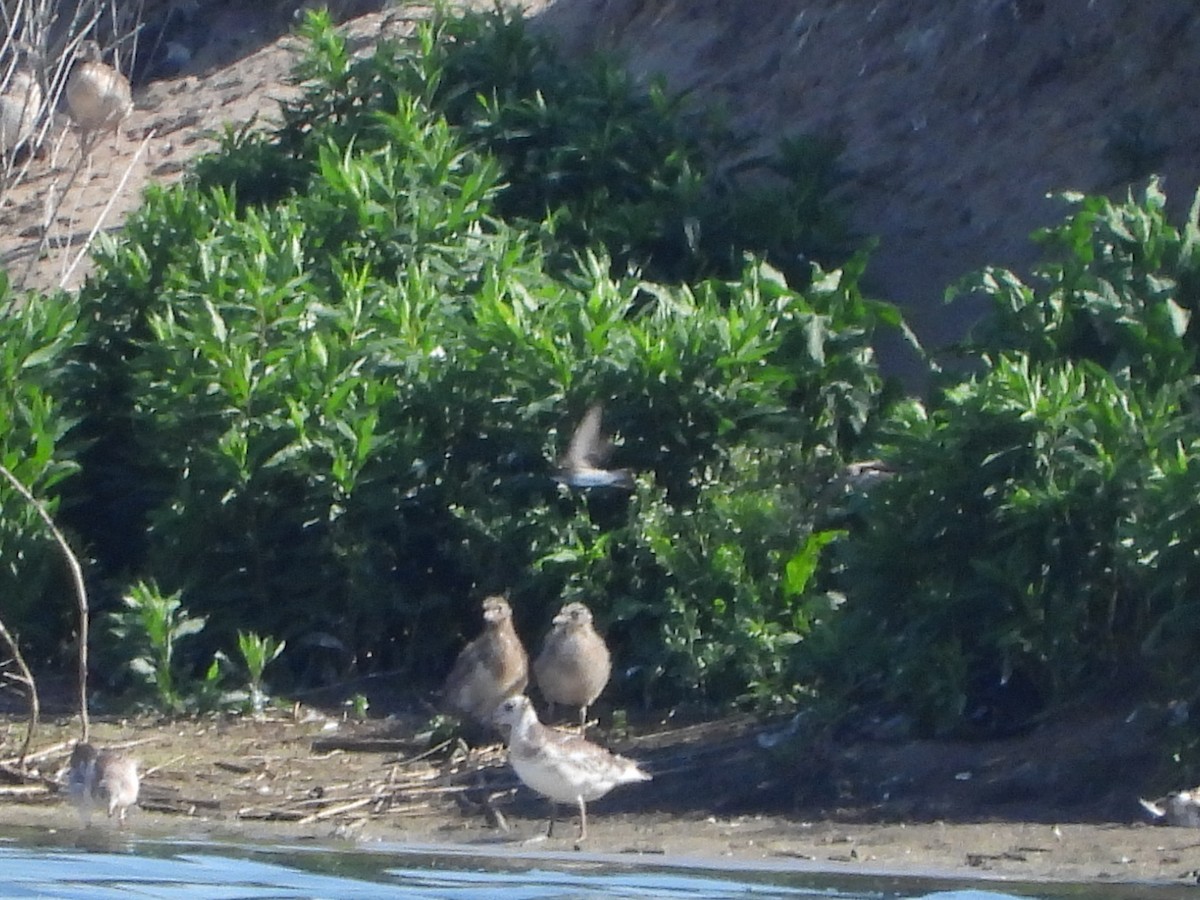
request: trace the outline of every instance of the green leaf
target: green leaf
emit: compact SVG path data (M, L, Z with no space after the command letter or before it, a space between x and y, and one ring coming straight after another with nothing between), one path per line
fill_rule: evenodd
M819 564L822 551L834 540L846 536L846 532L838 530L827 530L810 533L801 548L788 560L785 570L785 591L789 596L796 597L804 594Z

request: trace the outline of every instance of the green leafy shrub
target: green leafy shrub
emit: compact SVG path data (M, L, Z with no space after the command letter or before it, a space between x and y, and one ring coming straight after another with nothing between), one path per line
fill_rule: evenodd
M1101 198L1077 198L1078 212L1040 237L1054 254L1029 285L1010 272L990 269L968 284L992 298L996 313L977 343L981 372L941 390L927 407L914 402L898 408L887 429L887 456L902 474L873 493L861 531L844 546L844 586L849 599L836 643L863 648L834 667L857 694L908 707L930 727L1013 728L1048 703L1079 696L1116 677L1126 689L1192 670L1181 641L1194 618L1196 544L1191 525L1196 435L1194 317L1198 272L1196 206L1182 231L1166 223L1162 194L1152 182L1141 199L1118 204ZM1030 694L1005 714L997 697L1018 683Z
M987 372L947 391L935 408L895 419L890 453L905 466L902 475L874 490L866 528L848 548L846 638L872 651L861 659L879 667L872 679L888 700L911 702L928 724L946 728L966 715L982 715L983 681L1006 682L1015 674L1036 687L1043 702L1074 695L1115 666L1137 661L1138 635L1147 625L1132 573L1120 564L1121 524L1138 512L1147 440L1162 435L1164 409L1145 410L1131 406L1121 385L1088 363L1035 366L1026 357L1000 357Z
M70 351L82 332L77 304L64 295L39 296L31 293L19 298L10 293L6 275L0 270L0 463L55 515L67 480L77 472L78 439L73 432L75 421L64 405L61 387ZM24 654L34 663L57 656L75 625L76 618L69 572L51 535L30 504L5 480L0 481L0 608L7 626L22 638Z
M661 586L654 594L662 624L653 634L660 647L645 648L645 658L658 666L645 676L662 678L688 692L693 699L746 695L764 707L795 704L800 690L811 689L811 671L803 666L795 648L828 620L837 606L836 598L810 584L824 548L839 532L813 530L820 513L815 503L817 493L794 476L812 462L794 448L736 447L704 483L695 502L680 510L665 502L648 502L638 535L660 572Z
M1169 224L1165 211L1166 199L1157 180L1150 180L1140 198L1118 203L1101 196L1064 195L1077 209L1063 225L1042 230L1034 236L1046 249L1048 260L1038 268L1034 284L1026 284L1010 271L990 268L963 283L961 290L976 291L992 299L993 314L988 327L982 328L973 349L984 354L1010 350L1022 353L1041 363L1063 358L1093 361L1111 373L1128 375L1131 390L1149 390L1173 384L1196 373L1197 327L1194 319L1200 299L1200 248L1197 244L1197 207L1194 203L1182 231Z
M239 653L248 678L247 686L248 706L253 713L262 714L268 697L264 690L263 679L266 667L278 657L286 647L286 641L278 641L270 636L262 637L252 632L239 631L237 636Z
M383 41L371 57L355 58L320 14L311 16L302 30L312 47L296 73L309 86L302 100L285 106L285 124L270 146L245 132L227 136L236 162L205 162L198 169L202 185L235 187L239 202L268 202L304 188L308 165L330 145L368 151L411 138L393 127L397 109L413 103L435 112L464 148L493 161L503 173L503 185L494 198L495 214L538 236L549 259L569 270L580 246L604 245L616 273L636 268L655 280L690 281L708 277L736 278L746 251L766 258L799 287L810 277L809 260L838 265L850 255L853 241L838 207L828 198L842 177L835 161L841 148L833 141L793 136L782 141L778 154L751 156L714 116L689 106L682 96L669 96L659 83L642 89L613 61L595 59L583 64L562 59L548 42L530 35L521 17L498 10L487 15L435 16L400 44ZM740 156L735 167L718 161Z
M510 589L523 633L536 636L565 596L585 598L614 638L626 671L644 673L621 688L664 701L696 688L698 644L674 645L664 664L663 639L682 630L706 542L759 541L740 576L736 619L713 614L703 624L721 659L719 675L703 678L703 697L719 702L750 694L762 702L795 696L799 668L786 658L826 599L818 579L790 592L782 573L815 526L802 498L866 440L884 399L870 344L876 327L901 325L895 311L858 293L861 257L832 272L807 267L802 293L770 266L742 260L733 276L684 286L615 275L599 223L556 245L503 208L516 183L512 159L445 111L464 96L445 87L471 53L546 54L506 19L471 20L421 29L421 55L382 49L368 60L349 61L340 40L315 27L307 74L322 77L272 141L236 135L184 185L149 192L120 244L106 245L82 299L95 328L81 352L76 395L91 437L81 521L105 522L114 534L91 534L111 579L153 576L210 624L196 639L200 658L230 644L238 630L279 636L292 650L282 661L294 681L324 681L351 671L399 669L434 680L478 624L474 606L479 593ZM605 402L605 426L619 437L618 462L640 473L638 494L571 494L548 477L584 409ZM686 573L653 532L672 528L693 544ZM649 130L652 119L632 100L610 114ZM247 199L258 166L275 166L280 179ZM793 491L770 486L794 465L809 473ZM625 176L654 180L651 153ZM682 139L668 121L662 152Z
M165 596L156 585L139 582L122 599L124 609L108 614L110 635L116 641L115 652L123 658L130 674L143 685L143 693L156 708L166 713L178 713L184 711L188 697L187 684L191 679L180 671L181 665L176 653L178 641L201 633L207 624L204 617L189 616L181 601L179 591Z

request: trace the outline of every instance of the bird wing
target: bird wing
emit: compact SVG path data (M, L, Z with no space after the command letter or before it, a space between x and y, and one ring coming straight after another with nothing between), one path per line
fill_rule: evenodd
M611 451L611 442L604 437L601 430L602 408L601 404L594 404L588 410L573 434L563 461L563 466L575 468L600 466L606 460Z

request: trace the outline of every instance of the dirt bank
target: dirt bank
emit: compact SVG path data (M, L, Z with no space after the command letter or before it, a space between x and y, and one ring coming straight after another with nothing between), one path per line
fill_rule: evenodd
M903 306L913 326L932 347L957 337L979 311L969 304L948 308L941 301L947 284L987 263L1025 268L1037 257L1029 232L1059 219L1066 207L1045 195L1065 189L1123 194L1128 183L1155 171L1164 174L1173 211L1184 214L1200 179L1195 148L1200 130L1192 99L1200 79L1200 13L1176 0L1091 0L1083 11L1034 0L988 0L967 4L935 0L886 0L863 7L834 0L782 0L748 9L720 0L524 0L512 3L570 53L592 48L617 55L640 78L662 73L671 86L722 110L746 140L746 155L774 149L780 137L810 132L844 141L845 199L855 229L880 240L868 266L868 289ZM280 36L297 1L248 5L209 0L184 39L192 56L182 70L140 86L122 138L101 150L82 176L71 180L76 142L57 125L46 157L0 197L0 260L16 284L42 288L81 285L88 264L75 258L92 229L115 230L149 183L171 183L225 126L274 119L278 101L295 95L289 77L297 42ZM355 49L367 50L381 37L404 34L427 7L395 3L345 23ZM386 6L378 0L334 1L335 12ZM488 0L453 0L451 6L490 9ZM63 201L49 221L46 200L57 193Z
M1001 741L964 743L854 741L831 751L799 754L762 746L781 733L781 723L763 725L746 717L684 727L668 720L637 725L635 736L619 737L600 729L594 737L641 761L656 775L654 783L624 787L590 806L588 851L710 862L738 861L852 872L892 871L1025 879L1193 882L1200 864L1200 833L1184 828L1155 827L1139 821L1136 783L1148 773L1147 730L1140 726L1121 729L1113 718L1100 717ZM417 714L357 723L300 706L294 714L259 721L227 717L169 722L104 720L93 724L93 742L128 747L145 772L142 800L127 826L133 836L345 841L349 844L446 844L540 852L570 851L576 823L560 824L555 838L543 842L545 804L517 784L498 746L467 751L443 747L430 752ZM74 812L51 787L37 784L8 787L0 805L0 825L32 825L63 830L80 828ZM42 725L34 745L33 771L48 780L60 777L79 723L67 717ZM2 725L6 758L19 746L24 724L10 715ZM1104 819L1105 806L1121 807L1122 814Z

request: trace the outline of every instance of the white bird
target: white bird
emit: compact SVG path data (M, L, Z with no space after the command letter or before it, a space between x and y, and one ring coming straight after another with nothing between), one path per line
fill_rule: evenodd
M81 132L81 144L88 147L95 132L111 129L116 134L121 123L133 110L132 90L128 79L114 68L102 61L99 45L93 39L80 42L75 62L65 88L66 101L70 117Z
M579 707L581 734L586 728L588 707L596 700L608 682L611 672L611 657L605 641L594 629L592 612L583 603L573 602L564 606L553 619L553 628L546 637L541 650L533 665L539 690L550 704L551 715L555 704Z
M1186 827L1200 827L1200 789L1172 792L1164 797L1154 801L1139 798L1139 803L1150 815L1156 824Z
M601 404L594 404L588 410L573 434L566 453L561 459L553 477L559 482L575 488L613 487L629 490L634 489L634 481L628 469L607 469L601 468L611 452L611 441L601 432L602 408Z
M620 784L648 781L652 778L632 760L612 753L578 735L549 728L541 724L528 697L520 694L502 701L492 720L501 730L508 729L507 739L510 764L522 782L551 801L551 814L547 837L552 836L557 803L576 803L580 813L580 825L576 848L586 839L587 827L586 802L600 798Z
M10 155L34 135L42 104L43 95L39 84L33 74L22 68L14 68L0 90L0 155Z
M78 743L73 750L69 766L67 788L85 826L89 825L94 806L104 808L110 818L116 814L120 828L124 826L127 810L137 802L140 784L136 761L112 750L98 750L89 743Z

